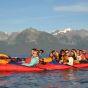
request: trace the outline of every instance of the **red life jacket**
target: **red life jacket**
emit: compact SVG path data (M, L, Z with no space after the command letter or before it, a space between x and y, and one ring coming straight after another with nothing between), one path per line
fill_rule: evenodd
M88 53L86 54L85 55L86 59L88 59Z
M25 63L30 63L31 59L29 56L27 59L26 57Z

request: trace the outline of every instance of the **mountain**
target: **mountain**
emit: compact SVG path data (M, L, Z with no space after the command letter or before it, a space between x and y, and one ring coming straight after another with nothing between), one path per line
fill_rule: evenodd
M29 54L29 50L33 48L38 48L47 50L55 48L56 49L59 43L57 40L58 39L51 34L46 32L35 30L37 29L31 28L30 29L26 29L21 32L14 32L9 35L8 36L6 40L4 41L6 42L0 42L1 43L3 43L1 45L2 49L1 47L1 52L5 52L9 54L9 55L16 56L21 56L23 54Z
M15 38L18 36L19 32L13 32L9 34L7 41L8 44L15 44Z
M88 42L88 30L80 29L82 30L73 30L69 28L66 29L62 31L58 30L52 33L52 35L53 35L58 38L58 41L66 46L66 44L68 48L72 47L71 48L73 47L74 48L85 48L85 50L88 46L87 44ZM68 46L69 46L70 47L68 47Z
M18 34L15 38L14 41L16 45L23 44L25 44L29 47L34 47L45 48L49 48L47 49L52 48L53 45L53 48L56 41L56 45L58 43L57 40L57 38L53 36L54 35L41 31L39 31L35 29L30 28L32 29L27 29Z
M87 49L88 47L88 30L73 30L69 28L62 30L58 30L52 33L48 33L43 31L37 31L39 30L32 28L28 28L30 29L26 29L20 32L13 32L9 34L4 32L0 32L0 50L1 54L3 52L9 54L11 56L15 56L24 57L25 55L28 56L30 52L29 50L31 50L33 48L38 48L43 49L47 51L51 49L57 49L66 48L70 49L72 48Z
M0 41L4 41L8 39L8 34L4 32L0 31Z
M54 34L52 35L64 34L71 31L71 29L69 28L67 28L63 30L57 30L51 34Z

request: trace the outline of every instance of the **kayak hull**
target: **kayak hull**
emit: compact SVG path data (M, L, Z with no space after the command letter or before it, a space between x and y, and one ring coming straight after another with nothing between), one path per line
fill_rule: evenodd
M74 67L77 68L87 68L88 67L88 63L82 63L80 64L75 64Z
M4 65L0 65L0 72L5 72L3 71L8 72L40 72L46 70L66 70L72 68L87 68L88 67L88 63L84 63L86 64L76 64L72 66L66 65L64 65L60 64L62 65L58 64L54 65L56 64L51 64L41 65L43 64L38 65L35 67L29 67L20 65L8 64Z
M64 65L60 64L62 65L58 64L48 64L44 65L39 65L40 68L47 70L66 70L71 68L71 66L66 65Z
M80 68L78 69L83 68L88 68L88 63L79 63L81 64L76 64L72 66L60 64L52 64L40 65L39 67L46 70L65 70L75 68Z
M39 72L45 70L37 67L29 67L16 65L10 64L6 64L8 65L0 65L0 72L4 71L9 72Z
M42 65L38 65L35 67L30 67L19 65L9 64L5 64L7 65L0 65L0 72L6 71L7 72L38 72L46 70L65 70L70 68L72 66L64 65L60 65L50 64Z

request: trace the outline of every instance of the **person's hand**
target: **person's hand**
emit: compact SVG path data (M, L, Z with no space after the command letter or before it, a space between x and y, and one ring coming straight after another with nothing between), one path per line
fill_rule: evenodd
M40 59L41 62L45 60L44 59Z

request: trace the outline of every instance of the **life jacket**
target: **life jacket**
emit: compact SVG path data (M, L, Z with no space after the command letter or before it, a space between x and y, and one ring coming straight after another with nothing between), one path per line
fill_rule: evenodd
M29 58L26 58L25 63L30 63L31 62L31 58L27 57Z
M49 63L47 62L52 62L52 58L50 57L46 57L48 58L44 58L44 62Z
M0 64L8 64L10 62L8 60L0 59Z
M88 59L88 53L86 53L85 56L86 59Z
M84 54L81 54L82 61L83 60L87 59L86 58Z
M8 56L5 54L0 54L0 64L8 64L9 62L9 56Z

